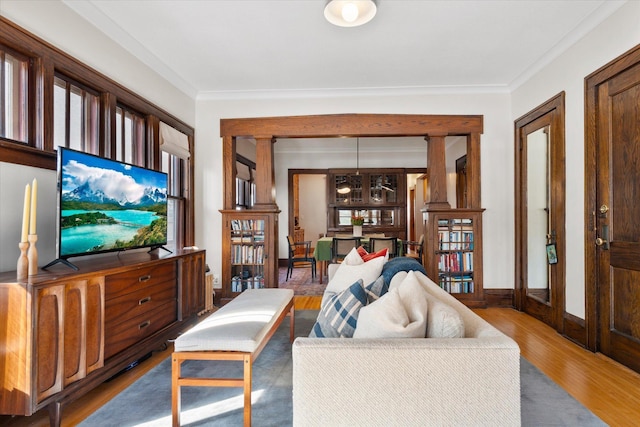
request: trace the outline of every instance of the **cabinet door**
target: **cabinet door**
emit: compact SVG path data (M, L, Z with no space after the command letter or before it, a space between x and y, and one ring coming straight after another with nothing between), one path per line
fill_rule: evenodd
M40 289L36 292L35 326L34 336L35 352L35 394L38 402L62 390L63 384L63 336L64 320L63 322L65 286L63 284Z
M86 324L85 314L86 296L86 281L69 282L65 285L64 308L64 327L63 331L64 353L64 385L74 382L86 376L86 361L85 342L86 332L85 328Z
M482 220L481 211L466 210L452 210L444 212L431 212L427 213L426 226L425 266L429 276L445 290L469 306L474 307L480 307L485 306L482 273Z
M88 374L97 369L103 367L104 363L104 309L105 281L103 276L91 278L87 281L86 298L86 312L85 316L86 322L86 340L85 344L86 350L86 373Z
M205 306L205 261L204 253L195 253L183 257L181 261L181 275L182 297L182 320L196 314L203 310Z
M259 211L255 210L251 212L223 211L222 273L223 303L233 298L246 289L278 286L278 213L269 211Z
M103 366L104 330L104 277L96 277L85 280L65 283L63 340L64 344L64 386L83 378L90 372Z
M401 174L390 173L388 174L370 174L369 177L368 199L370 204L393 204L398 203L399 200L404 200L404 197L400 193L402 190L400 185L401 181Z

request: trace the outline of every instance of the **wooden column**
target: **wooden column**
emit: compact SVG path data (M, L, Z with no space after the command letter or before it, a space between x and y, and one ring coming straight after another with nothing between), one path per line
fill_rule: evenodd
M223 205L224 209L230 210L235 209L235 198L236 190L235 185L236 179L236 148L235 137L228 135L223 135L223 176L224 184Z
M425 202L425 208L430 210L433 209L451 209L450 205L447 199L446 176L445 139L445 135L430 135L425 138L427 142L427 192Z
M256 136L256 198L255 209L270 211L278 211L278 207L276 203L274 163L274 150L273 146L275 141L272 136Z
M477 209L481 208L481 196L480 157L480 134L476 133L473 133L467 136L467 170L466 168L467 178L466 184L467 186L467 208Z

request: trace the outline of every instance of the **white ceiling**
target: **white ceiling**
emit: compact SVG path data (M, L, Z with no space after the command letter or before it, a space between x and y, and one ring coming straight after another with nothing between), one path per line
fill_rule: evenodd
M621 6L625 1L590 0L534 1L518 0L434 1L377 0L378 13L371 22L361 27L343 28L328 23L323 16L325 0L84 0L62 0L70 7L192 97L218 98L314 95L348 93L395 93L429 91L509 91L516 87L536 70L550 61Z

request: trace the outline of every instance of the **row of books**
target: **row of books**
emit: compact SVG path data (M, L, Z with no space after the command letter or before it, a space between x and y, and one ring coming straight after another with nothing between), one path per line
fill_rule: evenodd
M256 243L259 244L263 244L264 242L264 235L257 235L250 234L246 235L232 235L231 240L232 243L240 244L241 243L248 244L252 244Z
M231 264L264 264L264 247L261 245L257 246L247 245L232 245L231 250Z
M439 219L438 221L438 225L440 226L461 225L471 225L473 220L470 218L457 218L455 219Z
M452 253L444 253L439 255L438 266L439 271L444 272L455 272L472 271L474 270L473 263L473 252L454 252Z
M265 220L255 220L249 219L241 220L237 219L235 220L231 220L231 227L233 231L264 231L265 224Z
M473 250L473 231L456 231L440 230L438 233L439 246L440 250Z
M260 289L265 287L264 277L260 275L255 276L244 279L239 276L235 276L232 278L231 287L232 292L241 292L248 289Z
M474 284L472 276L462 276L456 277L444 276L440 276L439 286L449 293L474 293Z

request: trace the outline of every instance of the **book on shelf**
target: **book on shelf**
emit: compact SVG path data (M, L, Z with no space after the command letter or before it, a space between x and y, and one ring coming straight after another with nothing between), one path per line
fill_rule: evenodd
M450 276L442 275L440 277L439 284L441 288L450 293L474 293L474 284L472 276L464 275L466 276Z
M262 265L264 262L264 246L260 245L255 246L251 245L241 245L232 245L231 256L231 260L232 264L255 264Z
M438 234L439 248L442 250L473 250L473 231L459 231L439 230Z
M443 272L462 272L473 271L473 253L469 252L457 251L458 252L442 253L439 256L438 265L438 269Z

